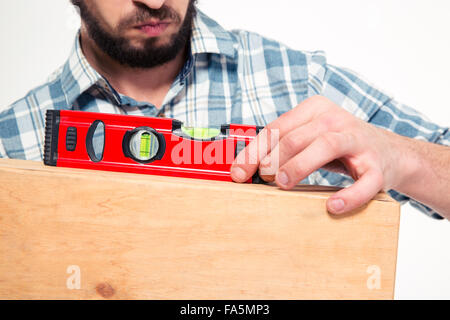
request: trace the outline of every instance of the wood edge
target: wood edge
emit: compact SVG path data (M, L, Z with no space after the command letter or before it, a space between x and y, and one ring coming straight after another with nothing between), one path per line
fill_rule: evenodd
M0 171L28 171L46 173L63 176L72 174L79 176L81 172L85 175L95 176L95 179L112 179L122 181L130 179L144 183L184 184L188 182L193 186L198 187L206 187L217 188L233 191L237 189L249 192L264 192L264 194L268 194L308 198L325 199L342 188L329 186L311 185L300 185L290 191L285 191L280 189L273 184L267 185L257 185L241 184L219 181L171 177L152 175L145 175L130 173L103 171L82 169L53 167L44 165L41 161L37 161L10 159L0 159ZM372 201L386 202L401 206L386 193L380 192Z
M394 270L393 287L391 291L392 292L392 296L391 300L395 300L395 291L397 279L398 256L399 240L400 231L401 213L401 207L399 203L398 206L396 210L397 217L396 224L397 225L396 232L395 252L394 259L395 259L394 264L395 268Z

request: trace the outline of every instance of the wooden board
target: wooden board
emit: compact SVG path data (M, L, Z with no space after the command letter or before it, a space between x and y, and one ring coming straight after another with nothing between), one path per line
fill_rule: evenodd
M326 212L325 203L334 188L301 186L289 193L267 185L242 185L231 183L95 171L47 167L37 162L0 159L0 298L5 299L375 299L393 299L399 220L399 205L381 193L365 209L337 219Z

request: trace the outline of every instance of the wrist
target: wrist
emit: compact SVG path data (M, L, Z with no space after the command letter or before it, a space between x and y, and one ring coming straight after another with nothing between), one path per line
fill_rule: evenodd
M417 140L392 133L393 137L390 139L393 143L393 148L394 152L392 152L391 162L394 164L395 170L393 182L390 188L404 194L408 194L412 186L421 182L426 167L424 164L424 160L421 155L426 147L425 143Z

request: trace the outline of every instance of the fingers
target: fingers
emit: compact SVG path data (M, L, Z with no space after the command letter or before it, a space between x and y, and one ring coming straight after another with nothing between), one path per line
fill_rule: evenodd
M260 163L259 170L261 176L273 176L277 173L278 169L286 163L297 154L304 150L309 145L319 136L327 131L327 128L322 124L320 120L315 120L290 132L282 138L278 144L271 151Z
M261 159L265 157L278 142L279 138L279 134L277 130L269 130L265 127L255 139L251 141L245 149L238 154L231 168L231 177L236 182L242 183L247 181L251 177L252 177L257 170Z
M292 189L297 183L325 165L354 151L356 147L352 142L350 137L343 133L338 133L328 132L320 136L301 152L290 160L279 169L276 176L276 183L283 189Z
M327 208L330 213L337 214L346 213L359 208L363 206L375 197L375 196L383 187L383 175L381 171L376 169L370 169L364 174L351 186L338 192L327 200Z
M306 100L301 103L295 108L283 114L279 118L272 122L267 126L268 129L272 129L279 130L280 137L282 137L294 129L307 123L314 119L319 114L324 111L330 102L325 98L320 96L315 96Z
M350 187L339 191L327 201L327 207L330 213L338 214L351 211L359 208L368 202L383 188L384 182L383 171L371 163L374 157L367 150L367 145L361 142L360 131L356 130L359 124L354 117L344 112L330 101L323 97L315 96L304 101L299 106L284 114L265 128L236 158L232 166L231 175L235 182L244 182L250 179L259 168L260 176L267 181L271 181L276 173L275 180L278 186L283 189L291 189L299 182L315 171L323 167L335 171L348 173L347 168L357 181Z
M359 150L357 145L352 140L352 136L342 133L333 133L329 132L321 135L302 151L282 166L276 176L276 182L282 189L291 189L299 182L318 169L340 158L353 154L357 154ZM352 186L338 192L327 201L327 207L330 213L336 214L340 214L360 208L371 200L383 187L384 180L382 171L374 166L370 166L366 170Z
M299 127L309 122L321 112L328 107L329 102L325 97L315 96L304 101L295 108L287 112L267 126L236 158L232 166L231 176L235 182L245 182L257 171L261 160L267 156L278 143L280 138Z

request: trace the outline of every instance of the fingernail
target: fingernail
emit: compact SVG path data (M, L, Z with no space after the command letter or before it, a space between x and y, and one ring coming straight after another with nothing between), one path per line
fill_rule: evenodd
M287 186L289 182L289 179L287 175L284 171L279 171L277 174L277 181L284 186Z
M232 177L239 182L244 182L246 179L246 174L244 170L238 167L236 167L232 169L231 174Z
M341 199L335 199L330 202L330 205L331 209L334 213L338 213L344 210L345 206L345 202Z

